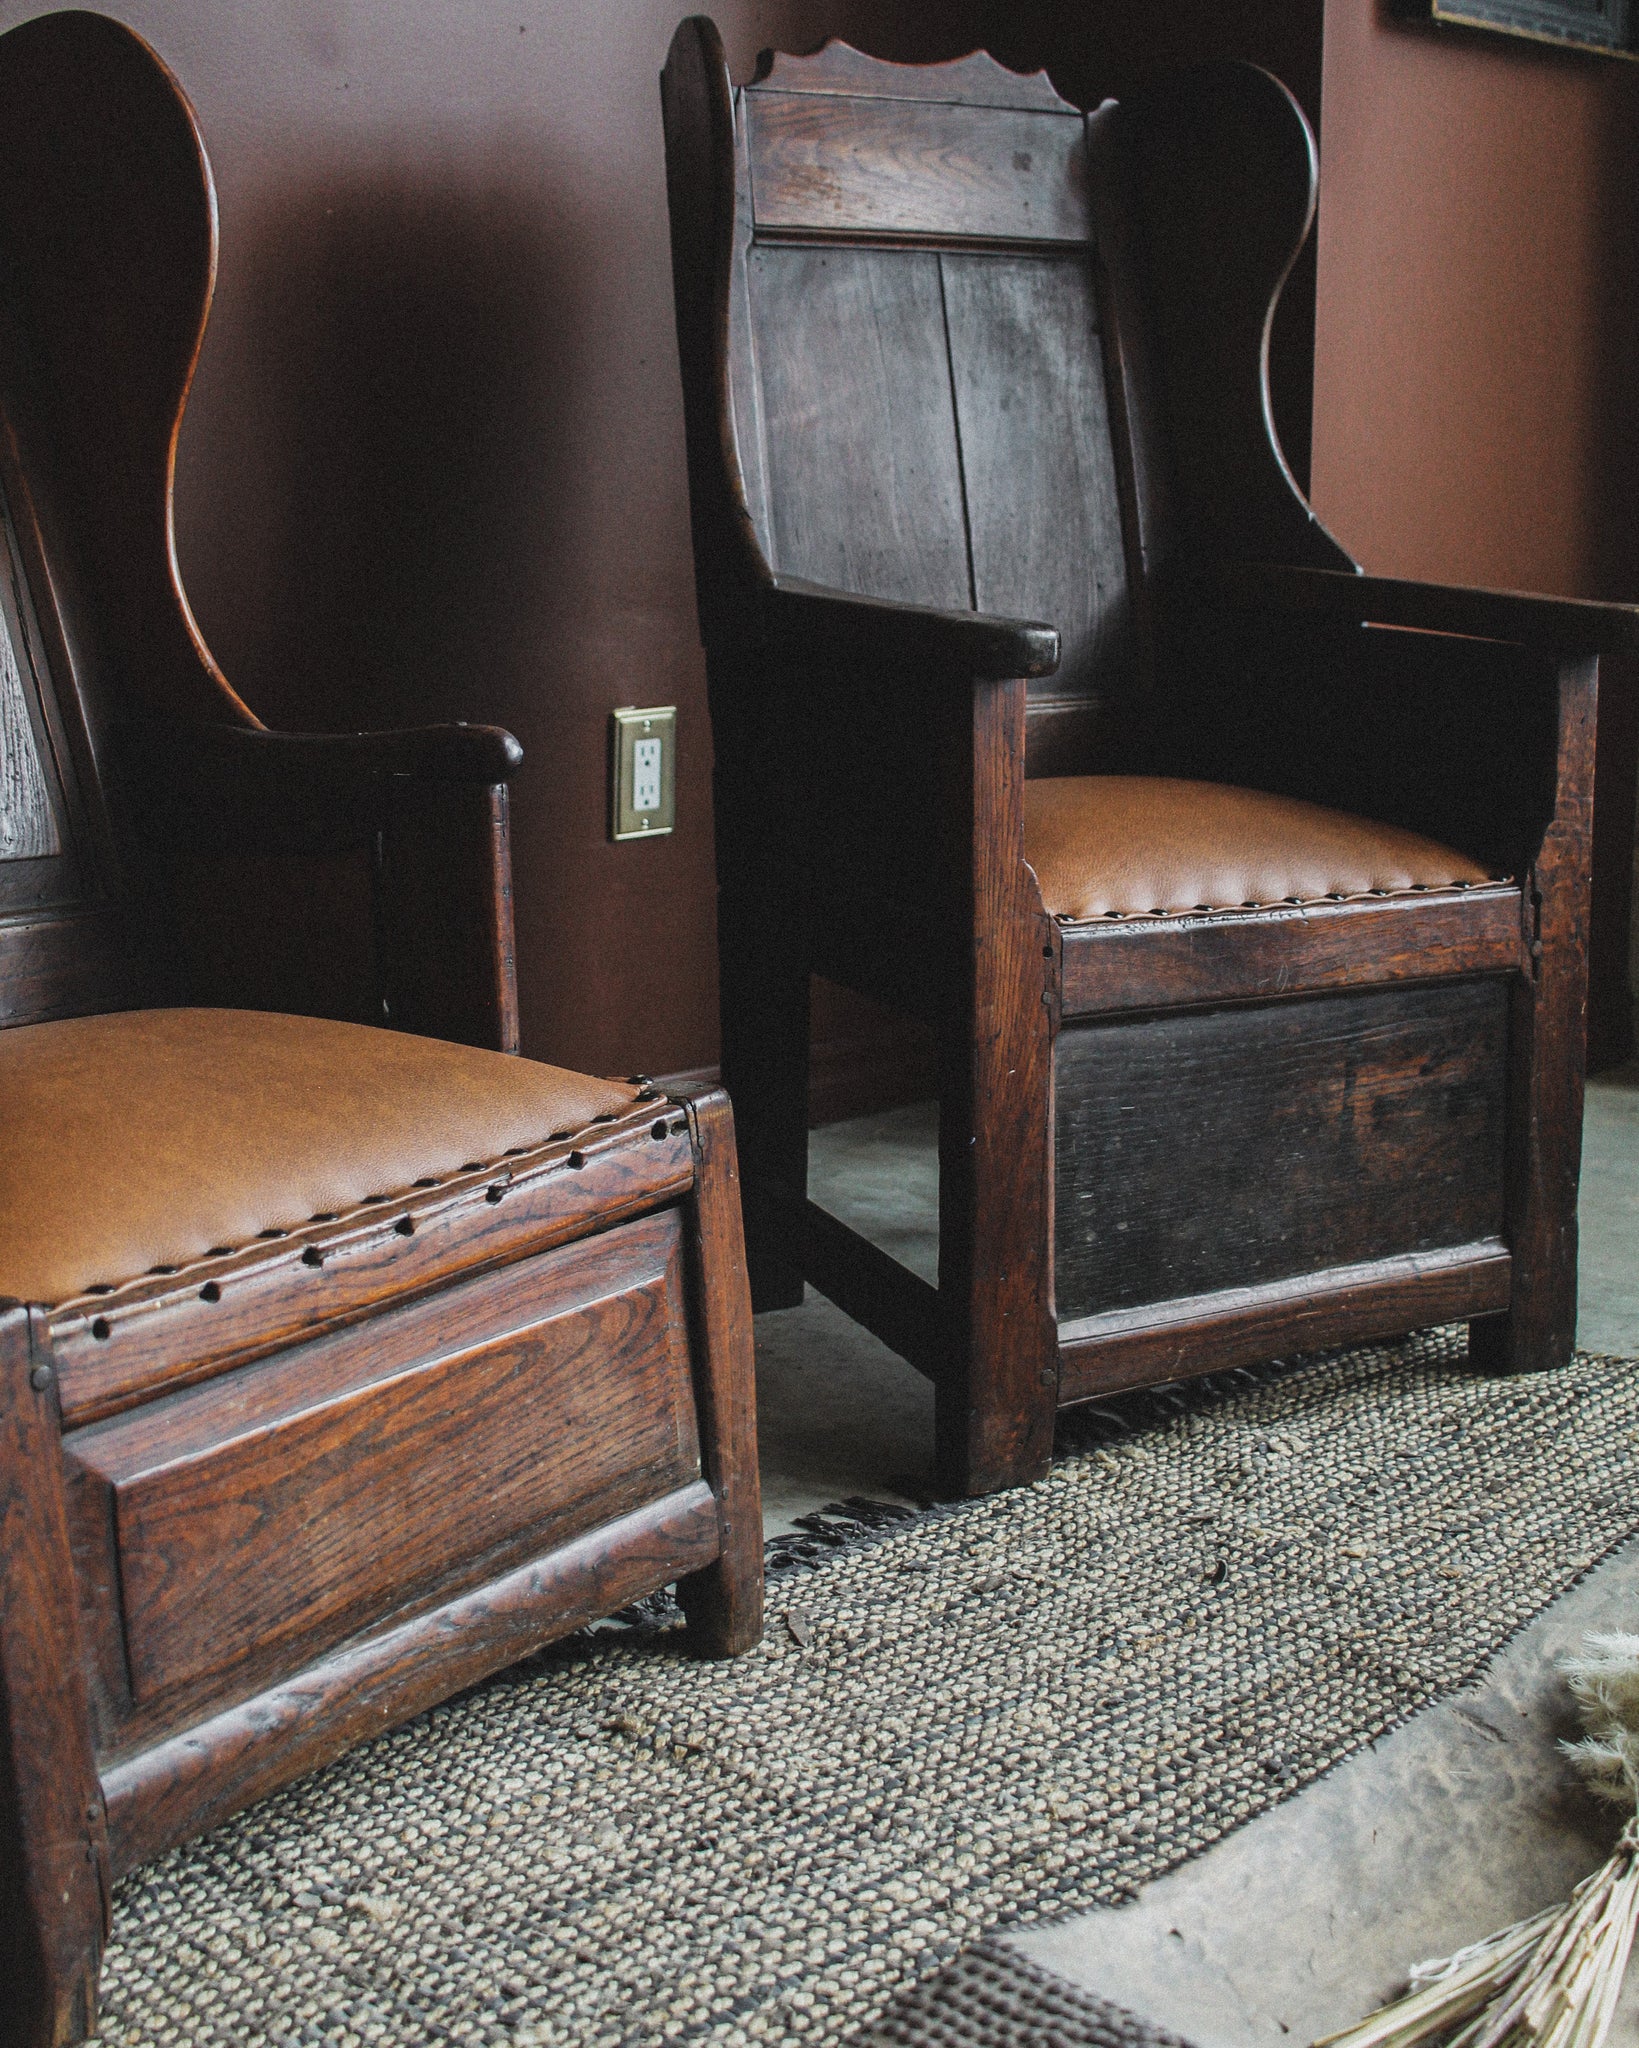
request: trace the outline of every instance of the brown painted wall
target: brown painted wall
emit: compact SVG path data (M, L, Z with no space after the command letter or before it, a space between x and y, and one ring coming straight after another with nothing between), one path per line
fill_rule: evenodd
M460 717L509 725L527 749L514 804L520 979L527 1050L598 1071L687 1068L715 1058L715 972L707 721L694 612L657 82L680 0L246 0L114 0L109 9L152 40L197 104L219 185L222 231L218 297L179 457L179 552L193 604L213 649L248 700L271 723L337 728ZM766 42L802 49L833 32L913 60L971 47L963 7L888 0L719 0L716 11L739 77ZM669 841L615 848L606 841L606 714L617 703L680 704L678 831ZM0 28L43 10L0 0Z
M1496 38L1414 28L1395 20L1381 0L1330 0L1326 8L1312 498L1337 535L1371 571L1631 601L1639 597L1639 67ZM1633 669L1607 662L1602 682L1595 900L1593 1027L1596 1059L1621 1053L1628 1032L1626 966L1638 682Z
M1639 341L1639 68L1507 40L1412 28L1392 20L1379 0L1331 0L1326 17L1313 493L1317 507L1371 570L1590 596L1639 594L1639 455L1632 370Z

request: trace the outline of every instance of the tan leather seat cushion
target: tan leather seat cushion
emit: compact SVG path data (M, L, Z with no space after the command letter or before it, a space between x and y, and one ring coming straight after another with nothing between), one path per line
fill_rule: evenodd
M598 1114L624 1111L638 1090L532 1061L369 1027L251 1011L175 1009L118 1013L0 1030L0 1295L50 1305L99 1283L115 1283L332 1212L587 1125Z
M1471 884L1489 879L1486 869L1431 839L1306 802L1217 784L1165 778L1097 776L1032 780L1025 787L1025 848L1050 914L1069 920L1220 909Z

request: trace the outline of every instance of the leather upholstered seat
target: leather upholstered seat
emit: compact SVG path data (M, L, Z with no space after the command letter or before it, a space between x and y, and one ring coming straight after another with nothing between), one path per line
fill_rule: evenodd
M501 1053L348 1023L253 1011L179 1008L130 1011L41 1023L0 1032L0 1295L47 1305L302 1224L568 1134L628 1110L638 1089Z
M1025 850L1049 913L1064 922L1220 910L1468 886L1491 879L1484 867L1427 837L1311 803L1242 788L1176 778L1125 776L1086 776L1032 780L1025 783Z

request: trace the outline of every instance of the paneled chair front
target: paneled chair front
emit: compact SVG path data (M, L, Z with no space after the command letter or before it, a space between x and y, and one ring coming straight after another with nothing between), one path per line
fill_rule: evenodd
M110 1888L124 1871L288 1779L575 1627L675 1580L699 1651L731 1654L759 1635L762 1579L749 1321L730 1114L720 1091L673 1101L643 1081L595 1079L517 1057L505 785L520 756L509 734L479 727L308 739L265 731L215 670L187 610L172 555L171 459L214 275L216 211L192 110L151 49L118 23L76 12L40 18L0 39L0 1518L0 2039L27 2048L81 2040L92 2026Z
M1251 66L1191 69L1087 115L981 54L929 68L878 63L837 42L732 86L710 21L681 25L662 80L697 573L715 741L724 1078L738 1109L754 1302L791 1305L809 1279L934 1380L942 1481L978 1493L1042 1471L1058 1407L1116 1389L1465 1318L1477 1358L1512 1368L1560 1362L1572 1346L1593 717L1598 651L1636 644L1631 611L1366 578L1311 513L1275 444L1266 385L1269 320L1314 211L1314 142L1291 95ZM808 997L817 973L926 1023L938 1051L939 1281L933 1286L806 1198Z

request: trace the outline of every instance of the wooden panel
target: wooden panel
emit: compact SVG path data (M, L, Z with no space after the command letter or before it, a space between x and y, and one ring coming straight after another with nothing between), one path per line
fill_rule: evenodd
M759 336L773 565L779 571L862 594L956 608L971 604L956 435L947 357L938 256L930 252L762 247L748 258L748 282Z
M1430 1325L1493 1315L1509 1308L1514 1265L1506 1246L1494 1240L1428 1253L1406 1255L1249 1287L1239 1287L1104 1314L1061 1325L1061 1406L1128 1388L1213 1372L1334 1345L1362 1343Z
M911 236L1085 245L1089 239L1085 131L1081 116L759 90L744 94L755 229L762 233Z
M0 860L10 861L46 857L59 852L61 842L9 626L0 614Z
M103 1770L109 1853L115 1878L345 1750L523 1658L543 1644L652 1592L676 1575L703 1568L719 1551L718 1507L709 1485L698 1480L508 1571L504 1575L395 1627L345 1647L297 1676Z
M672 1210L456 1290L71 1437L69 1455L110 1491L131 1691L137 1703L253 1660L281 1664L340 1639L349 1628L543 1527L585 1526L588 1502L606 1519L614 1484L642 1499L699 1474L681 1275L681 1224Z
M1046 622L1060 630L1063 652L1058 672L1035 687L1048 696L1093 695L1116 680L1126 661L1128 612L1122 524L1091 273L1086 258L945 254L941 260L971 542L975 606L981 612Z
M1520 890L1513 884L1400 898L1260 909L1256 912L1084 924L1062 929L1062 1003L1065 1016L1237 1001L1368 984L1509 971L1524 963Z
M1508 982L1502 977L1067 1027L1058 1039L1056 1195L1057 1310L1059 1321L1501 1236Z

